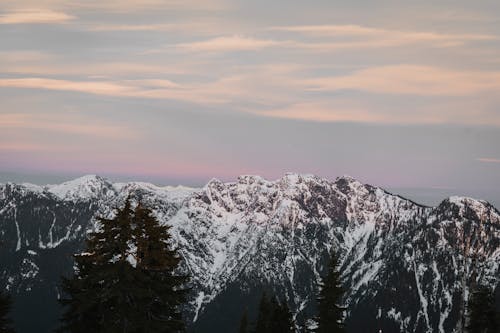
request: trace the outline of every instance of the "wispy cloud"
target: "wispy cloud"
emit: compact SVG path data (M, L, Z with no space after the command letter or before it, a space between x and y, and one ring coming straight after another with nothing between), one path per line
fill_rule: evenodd
M283 107L275 108L267 108L246 110L248 112L261 116L277 118L302 120L314 122L349 122L360 123L404 125L411 124L428 125L445 124L492 125L496 126L500 125L500 117L486 117L470 112L454 109L450 107L444 109L424 107L416 107L410 111L406 109L393 109L362 102L354 102L348 99L340 100L334 100L329 102L319 99L315 101L301 101L293 103Z
M203 52L216 52L255 51L267 48L279 48L291 50L314 52L330 52L363 49L371 49L399 47L411 44L422 44L422 46L443 47L459 46L469 41L477 41L496 40L500 37L492 35L468 34L444 34L429 32L407 32L370 28L353 25L343 26L314 26L282 27L272 28L272 30L294 31L317 35L325 38L317 39L298 38L294 39L258 38L238 35L222 36L194 42L174 44L160 51L162 52L169 51L173 48L186 51Z
M477 161L487 163L500 163L500 158L478 158Z
M117 59L114 61L100 61L76 60L68 59L58 54L47 53L32 51L9 51L11 52L0 51L0 73L6 73L30 75L36 76L40 75L53 77L57 75L87 77L93 76L110 77L122 77L156 75L186 75L196 73L206 64L202 62L198 62L186 60L181 63L170 64L159 61L154 62L124 61Z
M4 14L0 14L0 24L57 24L66 23L70 21L75 19L75 17L66 13L43 9L38 10L29 10L10 12Z
M441 46L453 46L462 44L467 41L475 41L494 40L499 38L499 36L484 34L451 34L432 32L410 31L393 30L355 25L305 25L303 26L293 26L273 27L271 30L294 32L309 35L327 37L340 37L363 38L365 39L357 42L351 45L357 45L361 47L364 44L368 46L374 45L385 46L391 46L414 43L434 43Z
M258 39L250 37L238 36L225 36L223 37L218 37L202 41L187 43L183 43L175 45L176 48L192 51L209 52L220 52L243 51L254 51L269 47L288 44L289 43L266 39Z
M230 2L223 0L206 1L204 0L109 0L105 1L95 0L88 0L86 1L82 1L76 4L70 4L69 6L91 9L107 10L117 12L127 12L145 10L175 10L198 11L215 11L227 9Z
M352 106L341 107L337 106L332 107L320 102L304 102L302 103L296 103L284 108L265 110L255 110L250 112L261 116L278 118L304 120L318 122L361 122L386 123L389 117L376 112L371 112L367 109L359 108Z
M79 117L68 119L61 119L60 115L57 119L48 115L43 116L32 114L0 114L0 128L4 130L11 129L33 129L70 134L83 135L83 136L96 137L111 139L136 139L140 133L133 131L128 127L108 124L97 124L93 121ZM35 149L39 145L29 145L24 148L20 145L19 149ZM16 146L10 145L13 151Z
M152 23L142 24L138 23L132 24L128 23L124 24L110 23L101 23L86 25L84 30L98 32L174 32L183 35L195 35L199 36L208 35L215 35L234 27L230 27L226 24L224 24L218 20L209 18L199 18L194 21L190 21L162 23Z
M159 99L168 99L185 101L195 103L222 103L226 102L228 92L213 93L213 89L206 89L212 84L198 85L194 84L184 87L167 80L154 79L138 80L104 81L75 81L58 79L38 78L31 78L0 79L0 87L53 90L58 91L66 91L108 96Z
M310 91L333 91L347 89L364 91L372 93L393 94L408 94L434 96L464 96L477 94L483 92L500 92L500 72L460 71L445 69L437 67L414 65L395 65L363 69L344 76L337 76L307 79L303 81Z
M132 31L176 31L181 30L186 26L175 24L99 24L88 27L88 30L93 31L125 31L123 32Z
M51 9L62 8L75 10L98 11L106 11L120 13L125 13L141 11L156 10L176 10L199 11L212 11L224 9L228 7L228 2L224 0L215 0L211 1L199 0L108 0L104 1L98 0L82 0L78 1L56 0L3 0L1 5L10 9L21 9L38 8Z

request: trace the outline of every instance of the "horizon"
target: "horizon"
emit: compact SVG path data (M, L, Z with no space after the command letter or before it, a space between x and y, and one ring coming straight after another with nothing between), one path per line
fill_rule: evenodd
M421 205L432 207L438 206L444 200L452 196L467 197L488 202L494 206L497 210L500 210L500 190L496 191L481 190L477 191L471 191L470 189L419 187L392 187L374 183L366 182L361 179L344 174L333 177L326 177L308 173L286 172L279 177L270 178L255 174L243 174L233 179L221 179L214 177L203 181L191 182L186 182L156 178L138 178L133 176L89 174L75 175L38 175L20 174L0 172L0 184L10 183L21 184L26 183L40 186L49 185L56 185L88 176L98 176L113 184L117 183L140 182L148 183L160 187L166 186L177 187L187 187L195 189L200 189L213 179L218 179L226 183L237 182L237 178L241 176L254 176L261 177L268 181L276 181L289 174L297 174L303 176L311 175L332 181L344 177L350 177L362 183L378 187L394 195L397 195Z

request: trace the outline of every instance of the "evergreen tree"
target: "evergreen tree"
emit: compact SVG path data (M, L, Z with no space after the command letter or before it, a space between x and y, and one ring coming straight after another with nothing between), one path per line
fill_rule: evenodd
M273 296L269 299L266 292L264 292L261 298L258 311L258 315L255 330L256 333L286 333L293 332L294 326L291 312L290 311L286 302L279 302L277 298Z
M133 267L127 259L131 253L132 221L133 213L129 199L127 199L123 208L117 210L114 219L98 218L100 230L90 233L86 241L87 251L75 256L76 275L70 279L63 279L62 289L69 295L69 299L64 299L60 302L66 307L66 311L63 315L63 324L60 331L79 332L130 331L130 320L135 314L131 307L131 299L129 294L133 289L134 272Z
M469 322L467 329L469 333L495 333L500 331L500 327L497 321L497 316L495 306L495 301L493 293L488 287L479 285L476 289L472 291L471 297L469 301Z
M239 333L247 333L248 331L248 318L247 309L245 309L241 318L240 322Z
M271 301L271 309L270 328L270 332L277 333L289 333L293 332L293 322L292 315L287 305L286 301L280 302L275 298L273 297Z
M10 309L11 311L12 302L10 296L2 292L0 292L0 333L13 333L14 331L12 327L11 326L11 321L9 317Z
M138 205L134 212L128 197L123 208L117 210L114 219L99 218L101 229L88 235L87 243L87 252L75 255L76 275L70 279L63 279L63 289L69 297L61 301L66 308L63 318L62 332L175 332L184 330L180 314L179 306L184 301L185 291L180 286L187 278L173 275L172 271L177 267L179 260L174 251L169 249L170 234L167 227L161 227L150 211Z
M255 333L266 333L270 332L270 322L271 318L272 310L271 304L266 292L264 291L261 298L259 305L257 320L255 327Z
M181 306L185 301L187 290L183 286L187 283L188 276L174 274L180 262L177 250L170 247L171 236L169 232L170 226L162 226L153 215L151 210L139 204L135 211L135 224L134 236L137 249L137 268L142 273L142 277L137 286L143 293L140 299L141 317L140 321L146 332L175 332L184 330L184 323L182 319Z
M318 323L318 327L317 332L322 333L333 333L344 332L344 313L345 309L340 305L344 292L341 281L341 276L338 270L338 259L335 253L332 251L330 258L327 274L322 283L320 293L318 299L319 316L317 321Z

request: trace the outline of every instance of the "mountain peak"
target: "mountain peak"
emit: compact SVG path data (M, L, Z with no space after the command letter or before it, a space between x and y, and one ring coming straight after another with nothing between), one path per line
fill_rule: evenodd
M112 184L103 177L96 175L86 175L63 183L58 185L47 185L47 191L64 200L88 200L98 198L101 194L107 195L110 191L114 192Z

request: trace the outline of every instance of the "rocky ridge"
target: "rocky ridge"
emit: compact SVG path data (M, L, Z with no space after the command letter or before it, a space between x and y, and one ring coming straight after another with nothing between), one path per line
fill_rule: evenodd
M314 312L316 291L330 250L335 249L341 257L341 270L347 292L345 302L348 308L348 327L353 331L366 331L375 327L389 331L414 332L459 332L463 300L474 283L484 283L498 289L500 278L500 213L487 202L463 197L450 197L436 207L427 207L346 176L332 181L311 175L288 174L274 182L256 176L241 176L234 182L226 183L213 179L201 189L162 187L139 182L113 184L98 176L87 176L58 185L0 184L0 238L2 242L0 279L9 291L15 294L19 318L28 311L34 311L41 299L46 300L53 317L41 314L39 325L50 327L56 321L59 275L72 273L71 253L81 250L85 234L95 227L95 215L111 215L128 195L151 207L161 222L171 224L173 236L183 258L183 269L192 275L192 294L186 310L192 328L203 332L236 330L239 317L246 305L252 312L262 289L268 289L287 301L295 313L299 329Z

